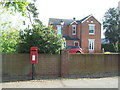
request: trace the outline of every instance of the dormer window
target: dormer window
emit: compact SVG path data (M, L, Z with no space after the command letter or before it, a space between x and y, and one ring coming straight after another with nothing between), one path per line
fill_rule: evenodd
M72 25L72 35L76 35L76 25Z
M89 24L89 34L94 35L95 33L95 24Z

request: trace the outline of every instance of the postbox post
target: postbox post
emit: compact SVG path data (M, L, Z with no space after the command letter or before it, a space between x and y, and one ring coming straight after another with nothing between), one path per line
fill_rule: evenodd
M35 75L35 68L33 63L32 66L32 80L34 80L34 75L35 77L34 73Z
M38 47L31 47L30 50L30 62L32 65L32 80L34 80L35 70L34 64L37 63L38 63Z

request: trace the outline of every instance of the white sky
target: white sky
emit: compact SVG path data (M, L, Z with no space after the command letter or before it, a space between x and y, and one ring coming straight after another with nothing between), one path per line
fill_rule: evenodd
M118 5L118 3L120 0L37 0L36 3L36 5L39 10L39 15L40 13L39 17L41 21L42 21L44 25L47 25L48 23L49 18L56 18L71 19L74 17L78 20L79 20L91 14L93 14L93 15L96 19L102 23L102 19L104 15L104 13L110 8L119 6ZM102 36L103 38L103 35Z

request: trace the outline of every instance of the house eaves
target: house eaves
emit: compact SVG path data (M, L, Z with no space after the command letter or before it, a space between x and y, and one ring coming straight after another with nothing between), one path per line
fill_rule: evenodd
M74 21L71 23L69 24L72 25L74 23L79 24L75 21Z
M80 20L67 19L63 19L53 18L49 18L49 21L50 25L61 25L61 21L65 22L64 23L64 25L70 25L74 23L79 24L84 23L88 18L93 17L97 22L101 23L96 19L95 18L93 15L89 15L84 18Z
M83 23L88 19L91 17L92 17L100 24L101 24L92 14L88 16L82 19L84 20L81 20L81 23Z
M67 35L62 36L67 40L81 40L79 38L75 37L71 37Z
M81 23L85 22L88 18L92 17L93 15L92 14L88 16L83 19Z

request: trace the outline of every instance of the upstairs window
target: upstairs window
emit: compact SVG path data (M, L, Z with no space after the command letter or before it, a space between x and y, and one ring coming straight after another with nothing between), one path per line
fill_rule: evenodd
M57 25L57 35L61 35L62 34L62 30L61 25Z
M89 34L95 34L95 24L89 24Z
M72 25L72 35L76 35L76 25Z

